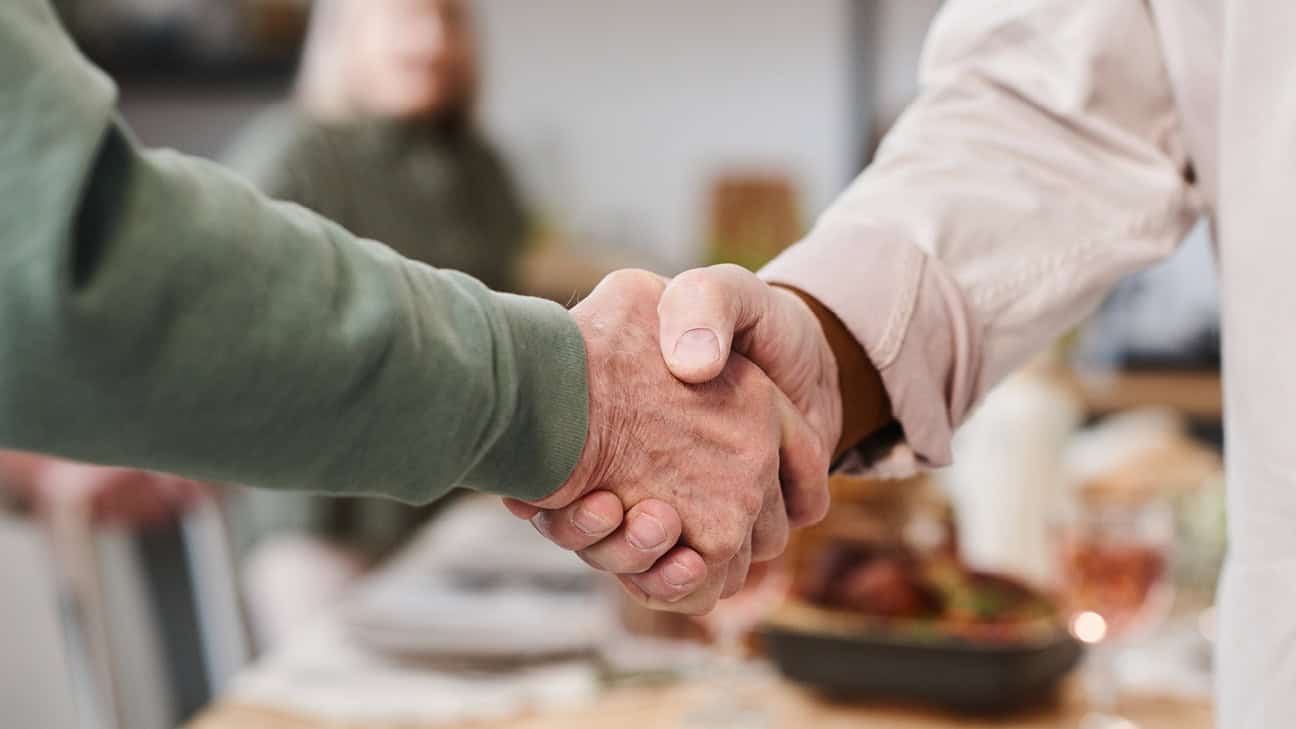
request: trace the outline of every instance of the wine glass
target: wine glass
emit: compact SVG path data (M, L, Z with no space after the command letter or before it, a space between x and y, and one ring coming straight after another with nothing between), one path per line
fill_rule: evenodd
M773 609L786 598L790 584L788 575L778 562L752 565L747 584L737 595L720 602L712 612L698 619L712 638L714 650L713 657L704 668L707 686L701 705L683 718L686 729L764 729L774 724L769 707L761 701L761 690L767 687L769 674L745 662L745 639Z
M1060 529L1064 602L1070 614L1070 633L1091 648L1084 673L1089 712L1081 722L1082 729L1138 729L1136 724L1116 713L1119 700L1119 686L1114 664L1124 641L1153 627L1168 614L1173 598L1173 588L1168 576L1174 536L1174 516L1169 504L1160 498L1123 499L1090 497L1078 500L1064 519Z

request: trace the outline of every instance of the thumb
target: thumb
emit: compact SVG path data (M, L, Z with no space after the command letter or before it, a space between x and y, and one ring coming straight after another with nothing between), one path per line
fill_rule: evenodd
M710 381L722 372L729 358L734 338L760 325L769 310L770 299L767 285L746 269L731 263L684 272L672 280L661 297L658 307L660 348L669 369L676 378L688 383L697 384Z

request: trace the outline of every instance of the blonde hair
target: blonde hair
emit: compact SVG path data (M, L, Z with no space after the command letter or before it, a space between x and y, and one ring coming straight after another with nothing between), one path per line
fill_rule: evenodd
M362 112L349 85L354 76L350 71L354 58L351 28L355 28L362 12L371 12L380 4L374 0L315 0L294 90L297 103L311 116L325 121L342 122L356 119ZM478 93L479 79L477 54L473 43L473 50L464 64L461 93L449 105L443 116L466 121L470 119ZM472 36L475 30L470 26L464 32ZM461 10L467 14L466 3L461 2Z

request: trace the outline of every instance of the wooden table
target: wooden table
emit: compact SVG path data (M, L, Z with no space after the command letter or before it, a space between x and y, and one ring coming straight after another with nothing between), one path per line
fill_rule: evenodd
M1107 414L1135 408L1163 406L1173 408L1189 417L1204 420L1220 420L1223 412L1223 397L1221 380L1218 373L1202 372L1081 372L1076 373L1075 381L1087 408L1092 414Z
M976 719L910 708L869 705L832 704L800 688L780 683L768 693L776 720L774 727L829 729L932 729L947 727L963 729L1064 729L1077 726L1084 709L1071 693L1055 705L1020 714ZM591 707L499 722L455 725L454 729L671 729L684 726L682 719L705 699L698 687L676 686L667 688L615 690ZM190 725L187 729L434 729L420 726L383 726L322 723L259 708L234 705L217 705ZM1205 702L1139 697L1130 697L1121 710L1142 729L1209 729L1212 724L1212 708Z

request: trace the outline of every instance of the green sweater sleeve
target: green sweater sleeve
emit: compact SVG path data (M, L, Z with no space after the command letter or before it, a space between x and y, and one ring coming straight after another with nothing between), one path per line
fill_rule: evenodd
M521 498L544 497L566 479L583 449L587 424L585 356L580 333L561 306L492 292L470 277L413 263L293 205L274 203L215 165L172 153L141 151L115 116L114 86L76 52L45 0L5 0L0 5L0 310L0 446L44 452L87 461L164 470L203 479L343 494L380 494L415 503L431 501L456 483Z

